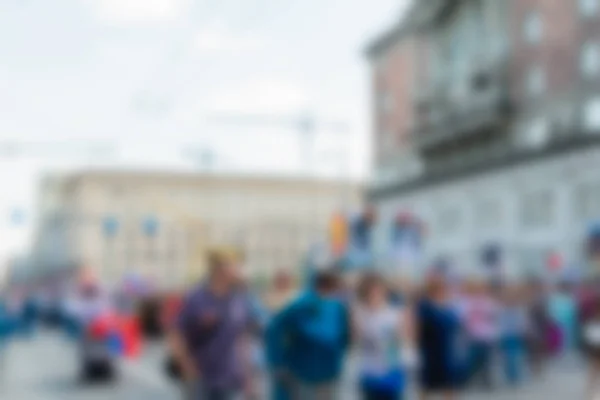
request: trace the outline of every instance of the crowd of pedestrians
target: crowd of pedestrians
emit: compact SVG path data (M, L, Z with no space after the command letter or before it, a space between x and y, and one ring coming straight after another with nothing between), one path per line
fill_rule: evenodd
M302 282L285 270L275 273L271 283L260 291L251 287L243 271L243 262L234 251L216 251L210 254L208 275L187 293L168 324L168 343L174 366L182 380L185 398L215 400L236 398L286 400L324 400L345 398L349 375L360 398L386 400L410 398L417 392L421 399L439 398L454 399L469 391L482 393L525 385L543 375L549 360L562 355L586 354L590 367L589 392L594 394L600 386L600 292L595 281L575 282L564 279L503 282L495 280L450 277L447 271L434 269L419 283L382 275L370 270L346 275L335 267L311 269ZM7 338L16 332L27 335L32 331L36 308L24 296L4 296L0 306L0 368Z
M324 400L340 398L346 365L353 365L353 379L363 399L403 399L416 390L423 399L436 398L453 399L468 391L492 391L526 384L542 375L548 359L584 349L591 358L591 387L600 375L600 346L596 351L591 337L595 334L600 345L600 302L592 287L564 281L551 284L536 280L500 283L483 279L450 279L443 273L431 273L421 285L389 284L393 280L373 272L349 276L341 274L334 268L315 271L304 285L297 285L291 275L284 272L277 273L270 289L258 294L241 285L240 264L235 257L220 255L212 257L209 277L188 295L171 337L172 348L183 369L189 396L194 399L230 399L243 394L247 398L285 400L307 399ZM269 384L266 390L256 383L262 372Z

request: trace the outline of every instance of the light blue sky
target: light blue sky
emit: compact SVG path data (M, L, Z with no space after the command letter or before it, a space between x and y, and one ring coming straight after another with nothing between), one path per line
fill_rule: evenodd
M181 147L209 146L219 155L217 163L221 168L296 173L304 169L295 130L285 128L231 127L207 122L206 116L221 112L236 114L243 111L264 114L288 115L313 110L327 120L345 122L351 127L347 135L320 135L316 148L320 160L341 142L346 144L347 157L331 163L320 163L316 169L321 173L338 174L342 166L349 177L365 176L368 164L369 94L367 66L361 52L367 40L399 18L407 0L3 0L0 4L0 138L54 141L87 141L108 140L119 147L114 159L92 161L97 164L185 169L195 166L180 156ZM6 215L14 204L32 210L34 182L40 173L60 166L79 167L91 161L75 154L58 158L35 157L24 160L0 160L0 182L4 190L0 197L0 212ZM0 257L26 242L27 228L18 235L0 222L0 243ZM266 151L268 143L276 143L278 151Z

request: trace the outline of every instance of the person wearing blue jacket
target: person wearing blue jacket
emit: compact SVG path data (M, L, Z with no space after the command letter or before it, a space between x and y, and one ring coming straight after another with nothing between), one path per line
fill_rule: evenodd
M331 271L320 271L315 273L312 287L272 317L266 332L266 351L267 359L274 382L271 399L275 400L304 399L327 400L336 398L337 385L342 373L345 357L350 344L351 328L350 316L347 308L336 296L339 282L336 274Z
M37 309L34 298L31 295L26 297L20 317L21 327L21 333L27 337L30 337L35 331L35 326L37 315L38 314Z
M0 374L3 374L5 368L7 353L7 349L12 336L18 329L18 318L10 312L5 300L0 297Z
M560 330L561 336L561 345L559 350L567 353L574 350L577 344L577 337L578 313L576 301L571 289L569 282L565 281L560 283L557 289L549 296L548 303L548 312L552 320Z

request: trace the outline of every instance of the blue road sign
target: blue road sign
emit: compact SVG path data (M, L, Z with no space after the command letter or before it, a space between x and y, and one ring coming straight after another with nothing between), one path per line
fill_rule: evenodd
M158 230L158 222L156 218L152 216L147 216L142 222L142 229L145 235L149 237L151 237L155 236Z
M10 217L10 221L11 225L15 226L19 226L23 225L26 221L26 214L23 209L17 208L13 208L15 209L11 210Z
M106 237L113 237L118 233L119 227L119 222L116 218L112 216L109 216L104 218L103 225L103 230Z

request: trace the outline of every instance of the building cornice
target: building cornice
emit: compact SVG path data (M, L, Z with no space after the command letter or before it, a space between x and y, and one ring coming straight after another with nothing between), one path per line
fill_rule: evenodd
M463 179L480 176L485 174L544 160L559 156L568 154L594 147L600 147L600 136L595 134L579 134L567 140L553 142L541 150L521 151L516 151L506 157L483 164L472 165L461 169L450 170L437 174L424 174L421 178L367 190L367 200L372 201L380 201L399 196L410 194L419 190L442 184L454 183Z

